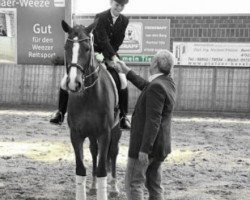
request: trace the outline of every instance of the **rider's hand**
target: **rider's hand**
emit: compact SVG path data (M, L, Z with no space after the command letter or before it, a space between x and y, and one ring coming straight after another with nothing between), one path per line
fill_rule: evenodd
M106 62L109 67L113 67L114 69L115 65L115 62L111 60L106 60Z
M112 60L116 63L117 61L121 61L120 60L115 54L112 58Z
M98 62L103 62L104 58L104 57L102 53L95 53L95 56Z

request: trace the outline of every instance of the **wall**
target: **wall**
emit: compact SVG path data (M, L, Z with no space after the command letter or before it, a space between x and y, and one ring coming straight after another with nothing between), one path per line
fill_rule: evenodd
M235 68L213 67L190 67L176 66L174 72L174 79L176 83L177 94L175 110L182 111L196 111L229 112L235 112L250 113L250 72L249 68ZM133 108L140 93L131 83L129 83L130 99L130 108ZM146 78L147 76L148 67L142 66L133 68L137 73Z
M250 42L250 15L213 15L211 16L207 15L203 16L199 15L190 16L167 16L167 18L171 19L171 43L174 41L209 42Z
M250 69L242 68L196 67L176 67L174 71L174 78L176 83L177 93L176 110L183 111L200 111L233 112L242 112L246 113L250 112ZM64 73L64 66L58 66L26 65L0 64L0 105L4 105L8 104L17 105L27 104L32 105L53 106L56 108L57 104L59 87L60 81ZM140 93L141 92L130 83L129 84L129 106L131 112ZM131 66L136 73L146 78L148 77L148 66Z
M144 16L130 15L129 18L138 19L170 19L171 21L170 39L171 41L171 51L172 47L173 41L208 42L250 42L250 15L239 14L239 15L233 14L235 15L156 15ZM93 18L93 15L81 15L75 17L76 23L81 23L84 19L89 18Z
M64 73L64 67L62 66L52 67L54 66L32 65L24 65L4 64L0 64L0 104L10 104L17 105L15 104L44 105L56 105L58 96L58 88L62 77Z

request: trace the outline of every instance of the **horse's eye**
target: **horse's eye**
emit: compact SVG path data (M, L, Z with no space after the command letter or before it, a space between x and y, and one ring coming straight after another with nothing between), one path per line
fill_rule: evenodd
M88 47L87 46L85 50L88 51L91 49Z
M90 49L90 46L87 44L85 45L84 46L85 51L87 51L87 53Z

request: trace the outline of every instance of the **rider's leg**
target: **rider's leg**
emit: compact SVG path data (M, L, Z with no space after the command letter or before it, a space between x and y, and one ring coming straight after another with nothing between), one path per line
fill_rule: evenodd
M68 93L65 86L67 77L66 73L61 82L61 85L59 93L59 94L58 111L56 112L54 117L50 119L50 123L57 124L57 125L61 125L64 120L64 116L67 110L68 97Z
M119 97L120 114L120 124L121 128L126 129L130 129L130 122L127 117L128 109L128 89L127 87L123 89L122 88L119 95L120 99Z
M120 120L121 118L120 124L121 128L126 129L130 129L130 122L127 117L128 109L128 93L127 82L126 75L123 73L118 73L120 80L121 85L120 98Z
M123 74L117 73L117 72L114 68L109 66L107 62L106 64L107 66L107 70L109 71L113 78L116 84L118 90L119 100L120 118L121 119L120 124L121 128L125 129L129 129L130 127L130 123L127 117L126 116L128 112L128 96L127 81L126 76Z

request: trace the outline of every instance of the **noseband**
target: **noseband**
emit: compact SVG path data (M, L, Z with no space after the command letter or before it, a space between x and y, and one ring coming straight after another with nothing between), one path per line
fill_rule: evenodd
M91 49L91 53L90 56L91 56L88 63L83 66L77 63L72 63L66 68L70 69L71 67L75 67L80 70L82 74L82 78L83 86L79 92L84 91L89 88L93 87L96 83L98 79L99 64L92 73L88 74L86 74L87 69L89 69L92 65L94 68L94 49L93 44L94 44L93 40L93 36L92 33L90 37L87 37L79 40L67 38L68 41L75 43L79 43L83 41L89 41ZM87 86L85 86L85 80L95 74L97 73L97 77L95 81L91 84Z

